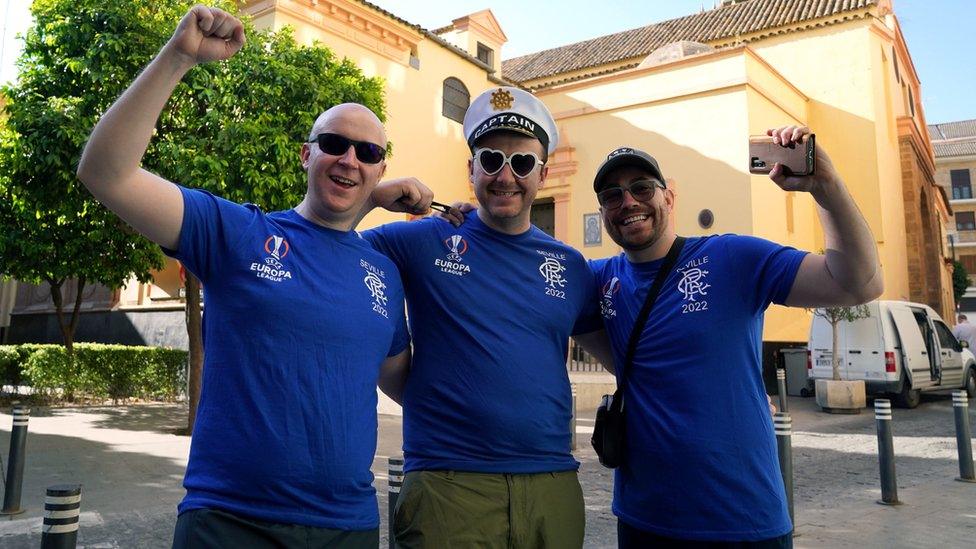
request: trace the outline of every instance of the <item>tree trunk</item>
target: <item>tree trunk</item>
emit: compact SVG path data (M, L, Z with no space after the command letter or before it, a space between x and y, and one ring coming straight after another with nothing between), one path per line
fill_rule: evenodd
M80 316L80 307L83 301L83 291L86 285L86 280L84 277L80 277L76 280L77 290L73 311L67 332L69 334L73 350L73 342Z
M188 385L189 413L187 427L187 433L192 434L199 402L202 385L203 361L204 352L202 338L202 321L200 297L200 283L196 277L187 271L185 283L186 297L186 325L188 337L189 354Z
M839 320L837 320L832 323L832 373L833 380L837 381L841 380L840 371L840 358L838 354L838 328Z
M80 314L80 307L83 299L82 295L87 280L83 277L77 278L77 292L71 315L70 320L66 322L64 316L64 307L62 291L64 280L56 281L48 278L51 295L56 308L56 316L66 351L69 355L73 355L73 342Z

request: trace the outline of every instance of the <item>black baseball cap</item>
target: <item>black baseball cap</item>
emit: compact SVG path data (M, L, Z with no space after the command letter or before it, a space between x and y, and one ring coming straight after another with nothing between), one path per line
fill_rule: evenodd
M660 180L662 184L666 184L665 179L655 159L647 153L641 150L628 147L620 147L609 153L606 159L600 166L594 179L594 191L599 191L602 186L607 175L615 169L626 166L631 166L640 168L648 171Z

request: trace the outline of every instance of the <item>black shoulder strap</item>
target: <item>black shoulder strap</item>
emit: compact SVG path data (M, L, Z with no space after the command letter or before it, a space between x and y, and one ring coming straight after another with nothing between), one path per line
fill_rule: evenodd
M624 393L626 381L625 372L632 362L639 339L650 312L653 307L666 279L676 263L685 242L685 238L678 236L674 240L664 261L660 268L654 281L648 292L646 299L635 321L629 340L624 363L620 365L620 373L618 387L621 397Z

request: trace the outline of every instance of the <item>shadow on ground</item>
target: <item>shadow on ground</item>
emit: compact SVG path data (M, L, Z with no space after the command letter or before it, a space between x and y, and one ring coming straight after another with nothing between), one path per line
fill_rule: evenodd
M142 435L137 439L121 441L95 441L80 437L93 431L80 427L78 436L28 432L21 504L26 511L22 514L0 519L0 547L36 547L40 545L45 488L58 484L82 484L82 527L79 532L78 546L133 547L168 547L172 541L172 529L176 516L176 506L183 496L182 479L184 471L186 439L164 433L177 419L168 420L163 411L151 407L101 408L94 409L70 409L73 414L93 412L109 417L102 422L108 428L150 431L160 435ZM7 467L10 430L1 430L0 435L0 452ZM53 417L70 414L68 409L48 410Z

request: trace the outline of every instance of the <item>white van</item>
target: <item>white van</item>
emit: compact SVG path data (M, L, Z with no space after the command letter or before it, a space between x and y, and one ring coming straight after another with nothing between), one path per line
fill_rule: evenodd
M897 405L912 408L918 405L922 391L966 388L970 398L976 397L976 356L953 337L951 330L933 309L923 304L899 301L876 301L867 304L871 316L852 322L839 322L838 327L838 353L841 358L840 375L843 380L865 380L867 393L892 395ZM832 379L832 329L828 321L815 315L811 327L808 349L808 371L810 379Z

